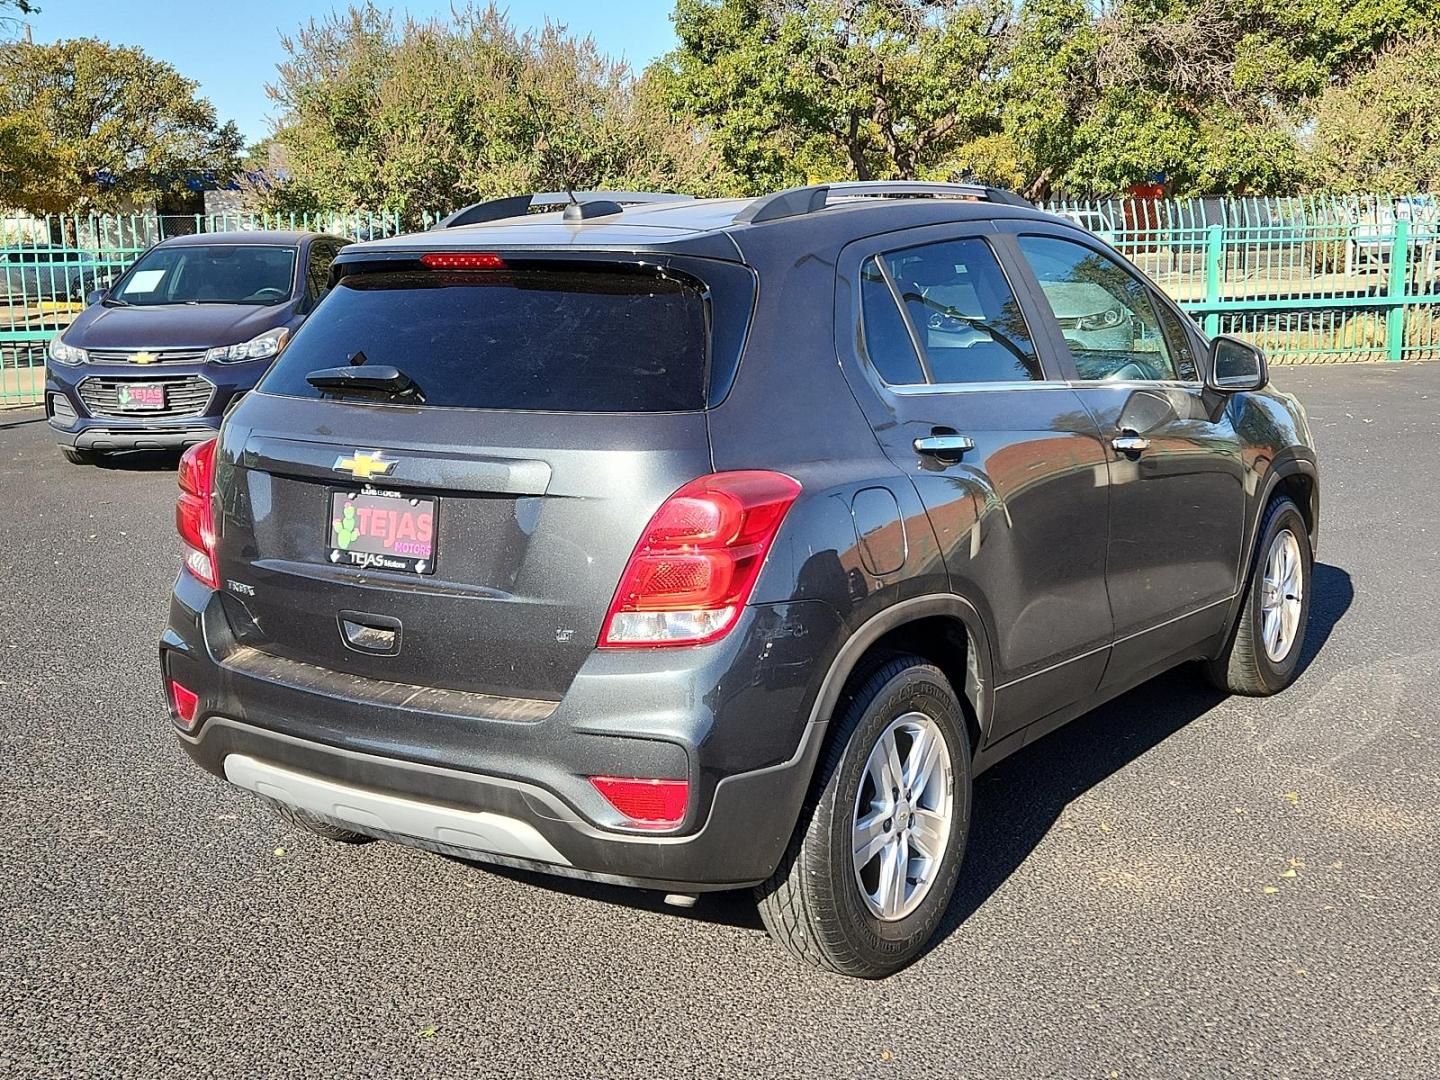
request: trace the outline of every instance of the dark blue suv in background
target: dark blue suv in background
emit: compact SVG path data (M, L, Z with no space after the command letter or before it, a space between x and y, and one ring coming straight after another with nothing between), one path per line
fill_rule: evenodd
M298 232L237 232L176 237L147 250L109 289L92 294L90 306L49 345L45 404L48 418L66 457L76 463L93 462L98 454L122 450L179 448L213 437L228 409L255 384L325 290L331 262L348 241L340 237Z

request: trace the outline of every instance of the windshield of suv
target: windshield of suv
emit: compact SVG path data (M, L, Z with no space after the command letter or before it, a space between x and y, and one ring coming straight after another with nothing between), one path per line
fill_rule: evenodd
M109 302L137 306L176 304L232 304L266 306L286 302L292 294L296 253L289 247L216 244L153 249L142 256L109 294Z
M698 285L649 269L615 266L597 270L568 264L552 268L475 272L416 270L353 273L342 278L290 342L259 388L269 393L309 397L335 393L333 387L317 388L306 377L324 368L397 369L415 385L414 397L428 406L524 410L615 412L689 411L705 407L708 339L705 302Z

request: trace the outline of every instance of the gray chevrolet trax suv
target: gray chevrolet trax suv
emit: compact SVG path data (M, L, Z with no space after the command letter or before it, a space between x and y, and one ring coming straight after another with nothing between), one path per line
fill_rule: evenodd
M177 514L185 555L160 653L178 738L200 765L269 801L293 825L342 843L378 837L471 859L659 890L682 905L704 890L752 889L771 935L800 960L851 976L885 976L918 956L937 928L962 869L975 774L1054 728L1170 667L1197 660L1222 689L1266 696L1294 679L1305 636L1319 505L1317 465L1302 407L1269 388L1262 354L1236 338L1211 339L1104 242L1006 192L966 185L874 183L804 187L745 202L617 192L518 196L472 206L428 233L349 246L333 264L330 292L213 440L186 452Z

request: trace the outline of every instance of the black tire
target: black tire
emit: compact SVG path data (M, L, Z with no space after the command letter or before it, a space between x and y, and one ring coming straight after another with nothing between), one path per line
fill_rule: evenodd
M971 761L969 732L962 707L944 673L918 656L904 656L885 660L862 677L856 690L841 705L831 723L824 752L789 846L772 878L755 889L760 915L771 936L796 958L822 969L854 977L881 978L906 966L921 953L936 930L953 894L968 836L971 796ZM912 912L896 921L886 921L873 914L862 894L853 863L853 824L870 752L893 721L910 712L919 712L936 723L948 748L952 778L950 833L930 889Z
M1311 602L1313 559L1310 538L1303 518L1294 502L1283 496L1272 501L1262 519L1246 584L1244 603L1224 650L1206 665L1207 678L1219 689L1249 696L1268 696L1283 690L1294 680L1303 648ZM1272 659L1264 645L1262 600L1265 561L1277 537L1288 529L1298 542L1300 561L1300 608L1297 628L1287 651L1277 659Z
M272 801L272 805L280 819L300 829L327 840L345 844L357 844L373 841L374 837L343 828L305 810L284 803Z
M95 465L99 459L94 451L65 446L60 447L63 456L70 464L85 465Z

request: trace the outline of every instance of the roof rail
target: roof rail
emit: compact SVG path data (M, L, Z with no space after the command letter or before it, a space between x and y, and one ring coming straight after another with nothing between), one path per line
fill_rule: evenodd
M1033 203L1012 192L978 184L917 181L860 181L814 185L792 188L756 199L747 204L734 218L736 224L754 224L817 212L827 206L831 198L869 197L900 198L944 198L978 200L1033 209Z
M621 212L625 206L693 200L695 196L679 194L623 191L584 191L575 193L565 192L537 193L502 197L476 203L453 213L432 227L432 231L520 216L537 207L567 208L566 220L577 220ZM574 214L569 211L571 207L579 207Z

